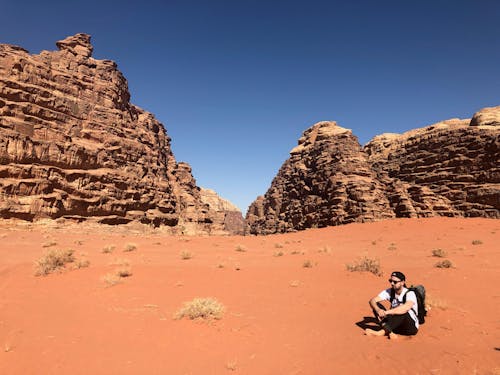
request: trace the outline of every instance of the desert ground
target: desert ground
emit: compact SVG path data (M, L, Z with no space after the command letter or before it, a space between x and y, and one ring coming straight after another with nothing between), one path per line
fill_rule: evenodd
M223 374L227 373L258 374L500 374L500 221L491 219L430 218L426 219L401 219L308 230L289 234L264 236L173 237L148 228L77 225L51 222L33 224L9 221L0 221L0 374ZM415 337L394 340L364 335L363 324L370 315L368 300L388 286L387 279L393 269L407 274L408 284L425 284L430 309L426 322ZM225 308L221 319L174 319L184 303L197 297L217 299ZM69 263L64 271L35 277L35 261L53 249L73 249L78 262ZM349 271L345 265L356 263L362 256L380 261L381 277L369 272ZM120 267L128 267L129 277L112 277ZM452 268L437 268L435 264L444 260L451 260ZM433 256L439 248L444 257Z

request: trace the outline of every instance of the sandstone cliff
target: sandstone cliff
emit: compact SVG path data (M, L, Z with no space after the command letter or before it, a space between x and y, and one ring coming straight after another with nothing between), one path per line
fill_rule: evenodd
M37 55L32 55L20 47L0 44L0 217L33 220L44 218L71 218L79 221L92 219L101 223L114 224L139 222L156 226L165 225L187 233L207 233L224 230L224 221L203 201L188 164L176 162L170 147L170 140L163 126L153 115L130 103L130 97L127 82L113 61L93 59L89 34L78 34L57 42L58 51L43 51Z
M259 198L250 207L246 217L250 233L265 234L342 224L395 217L384 193L384 186L376 179L376 174L370 167L367 156L362 150L357 139L350 130L342 128L335 123L324 121L316 124L304 132L296 147L290 153L290 158L284 163L264 197Z
M200 192L201 196L202 202L208 205L211 211L215 213L218 222L224 222L224 231L234 234L238 234L241 235L245 233L245 222L240 209L227 200L222 198L213 190L201 188Z
M291 231L314 227L375 220L394 217L473 216L500 218L500 107L486 108L475 114L471 120L453 119L402 134L385 134L376 137L362 149L350 130L341 128L333 122L320 122L304 132L297 145L290 153L290 157L283 165L265 195L257 198L249 208L247 215L248 231L255 234L265 234Z

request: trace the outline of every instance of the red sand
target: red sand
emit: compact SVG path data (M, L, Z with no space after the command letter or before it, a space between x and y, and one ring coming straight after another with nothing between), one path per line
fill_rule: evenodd
M0 374L222 374L230 372L252 374L500 374L500 274L500 220L431 218L427 219L403 219L310 230L291 234L262 237L169 237L155 232L143 233L123 228L52 227L17 225L0 221ZM416 337L398 340L365 336L356 323L370 315L368 300L387 286L388 274L395 269L405 272L410 282L424 284L433 307ZM89 267L41 277L34 277L33 262L48 250L73 248L79 258L83 252L91 263ZM223 319L210 323L171 318L182 304L196 297L213 297L226 306ZM101 278L118 267L109 263L118 258L130 260L133 275L115 286L106 286ZM347 271L345 265L364 255L379 258L384 275ZM455 268L440 269L433 266L442 259L433 257L431 251L437 248L445 249ZM117 245L112 254L102 254L103 246ZM138 244L134 252L122 252L127 243ZM181 259L182 250L194 256L187 260ZM49 241L58 242L54 247L42 248ZM238 244L246 247L247 252L236 251ZM307 259L314 265L310 268L302 267ZM318 252L327 246L331 252ZM274 256L281 250L284 256Z

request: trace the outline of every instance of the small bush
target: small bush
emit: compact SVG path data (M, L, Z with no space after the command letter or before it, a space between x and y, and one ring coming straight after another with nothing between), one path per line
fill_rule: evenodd
M137 245L132 243L128 243L125 247L124 252L128 252L135 251L137 249Z
M66 250L52 250L47 253L35 262L35 276L44 276L61 269L64 268L67 263L71 263L75 261L74 252L73 250L70 249Z
M472 243L472 245L480 245L484 243L480 240L473 240Z
M300 284L301 283L297 280L292 280L292 282L291 280L289 284L290 286L291 287L298 287Z
M278 248L283 248L284 247L283 244L279 243L275 243L274 247L280 249Z
M447 255L446 251L445 251L442 249L439 248L437 249L432 250L432 256L437 257L446 257Z
M105 246L102 250L102 253L111 253L115 250L116 246L114 245L109 245Z
M182 251L181 254L181 258L182 260L186 260L191 259L193 255L190 252L186 251Z
M86 259L78 259L74 264L74 269L76 269L85 268L90 266L90 261Z
M237 245L235 249L237 251L242 252L246 252L247 250L245 246L241 245Z
M303 263L303 267L306 268L312 268L313 266L313 264L311 260L305 260Z
M453 266L452 262L448 260L444 260L435 264L435 267L440 268L452 268Z
M298 250L294 250L289 254L294 255L298 255L302 253Z
M196 298L191 301L184 303L184 306L175 314L175 319L181 319L185 317L192 319L205 319L209 320L214 319L221 319L225 309L223 305L219 303L216 299L212 298Z
M57 245L57 242L53 241L50 241L45 243L41 246L44 248L55 246Z
M346 264L346 269L352 272L358 271L359 272L370 272L377 276L381 276L383 274L380 268L380 263L378 259L374 259L364 256L353 264Z
M132 274L131 268L127 266L123 266L125 267L118 268L115 272L116 275L121 278L130 277Z
M317 251L320 253L330 254L331 252L331 248L328 246L324 246L322 247Z
M103 282L107 284L108 286L112 286L117 284L121 282L121 278L117 275L114 273L108 273L102 277Z
M273 256L278 257L279 257L284 255L283 251L277 251L275 252L274 252Z

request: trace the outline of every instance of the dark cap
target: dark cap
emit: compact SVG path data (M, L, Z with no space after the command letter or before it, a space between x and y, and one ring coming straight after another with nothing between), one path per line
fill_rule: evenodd
M406 280L405 275L401 272L397 271L393 271L395 272L392 272L391 277L397 277L399 280L404 281Z

